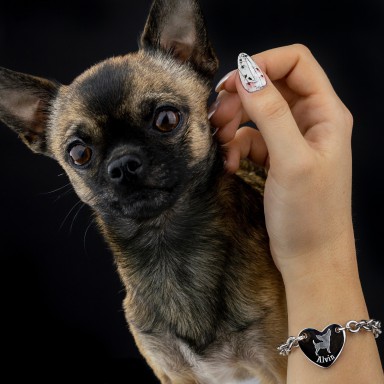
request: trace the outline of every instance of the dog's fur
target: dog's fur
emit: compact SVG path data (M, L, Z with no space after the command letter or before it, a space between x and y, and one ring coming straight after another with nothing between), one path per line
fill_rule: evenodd
M263 211L263 175L250 162L235 175L224 173L222 149L212 134L207 115L207 106L213 78L218 68L218 61L208 39L203 16L196 0L154 0L137 52L106 60L88 69L68 86L6 69L0 69L0 119L15 131L33 151L53 157L63 167L80 199L94 209L101 230L115 257L118 272L126 289L124 308L129 327L141 352L162 384L217 383L239 383L243 381L267 383L285 383L286 359L279 355L275 347L286 338L287 328L285 296L281 277L270 256ZM74 164L74 157L84 164Z

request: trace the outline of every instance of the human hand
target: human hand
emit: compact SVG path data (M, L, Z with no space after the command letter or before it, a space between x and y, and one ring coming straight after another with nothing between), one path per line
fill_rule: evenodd
M319 264L319 256L323 266L335 266L338 262L334 257L340 249L342 254L347 255L346 246L350 247L353 255L354 243L351 209L351 136L353 123L351 114L337 95L323 70L307 48L300 45L292 45L265 51L252 57L266 75L266 87L250 94L243 86L238 71L233 71L220 82L217 88L219 93L211 123L219 129L217 136L226 149L226 166L229 172L235 172L239 166L240 159L248 157L257 164L266 166L268 170L264 197L266 222L273 257L284 278L300 277ZM254 122L258 129L238 126L248 121ZM341 269L345 261L342 257L339 261Z

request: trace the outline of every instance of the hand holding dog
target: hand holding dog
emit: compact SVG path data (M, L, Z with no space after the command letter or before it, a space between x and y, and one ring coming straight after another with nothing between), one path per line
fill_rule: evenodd
M272 256L284 279L288 309L289 335L297 335L300 330L310 325L321 329L329 323L369 318L358 274L352 218L351 201L352 168L351 137L353 121L351 114L335 92L325 73L308 49L300 45L292 45L269 50L253 56L254 60L261 69L256 75L262 80L261 86L249 81L240 70L231 72L220 81L216 89L219 93L218 98L211 108L211 123L219 129L217 135L226 150L226 167L231 174L238 169L241 158L249 158L254 162L265 167L268 171L264 194L265 214ZM349 338L344 349L344 359L329 370L321 370L305 362L302 354L293 353L289 356L287 383L307 383L315 377L318 383L362 382L383 383L383 376L378 352L373 336L367 334L360 339ZM246 126L249 121L255 123L258 129Z
M207 32L198 0L154 0L140 38L139 50L122 56L108 58L86 70L67 85L0 67L0 120L11 128L31 150L57 160L64 170L80 200L92 209L100 230L111 250L126 293L123 305L127 323L138 348L161 383L287 383L287 358L278 353L278 346L287 337L287 318L290 336L307 327L323 328L328 323L369 318L358 278L351 213L351 153L350 144L352 121L349 113L337 96L323 71L306 48L298 45L271 50L254 56L264 72L245 53L239 56L239 77L232 72L219 86L219 101L210 112L221 142L227 149L227 174L223 173L222 146L212 135L206 112L211 82L218 68L218 61ZM379 383L380 366L373 336L366 333L347 342L343 355L334 369L324 371L303 361L303 354L291 353L288 360L288 383L326 382L331 383ZM336 356L322 356L324 350L333 352L328 338L313 339L313 354L330 363ZM268 168L268 178L248 163L234 175L242 156ZM237 127L248 121L254 122L259 129ZM346 368L358 361L353 370Z
M249 93L243 88L239 76L234 72L218 86L219 93L216 111L210 121L219 128L218 137L227 149L226 167L231 172L236 172L241 158L247 157L261 165L266 165L269 170L265 191L265 212L271 248L276 264L284 275L292 273L306 273L306 263L311 261L309 256L321 253L325 259L334 257L330 250L339 246L342 240L349 242L353 237L351 213L351 146L352 118L350 113L335 93L326 75L307 48L297 45L269 50L253 57L267 76L267 85L256 93ZM239 125L250 120L257 124L258 130L248 127L237 129Z

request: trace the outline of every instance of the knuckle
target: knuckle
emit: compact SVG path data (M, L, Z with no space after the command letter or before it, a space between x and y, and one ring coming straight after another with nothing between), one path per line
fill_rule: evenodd
M314 171L316 167L315 159L311 156L307 154L307 155L302 154L302 156L298 156L292 160L289 166L289 174L292 180L296 182L300 182L302 180L308 180L312 176Z
M341 129L341 133L343 131L346 136L346 137L350 137L352 134L354 119L352 114L347 107L343 104L339 115L340 117L338 121L339 121L339 125Z
M259 131L252 127L248 126L244 126L240 128L239 127L238 134L245 137L248 137L259 134Z
M350 131L351 130L352 130L354 122L354 119L352 113L346 107L344 112L346 124Z
M299 43L295 43L297 44L293 44L293 48L297 51L300 56L313 56L311 51L306 45Z
M267 118L279 119L287 115L290 111L290 109L288 103L283 99L279 99L281 100L267 100L261 107L264 116Z

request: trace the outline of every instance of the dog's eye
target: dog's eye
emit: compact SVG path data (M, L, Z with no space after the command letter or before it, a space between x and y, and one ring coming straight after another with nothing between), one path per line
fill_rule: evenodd
M163 132L169 132L176 128L178 125L180 121L180 113L176 111L172 110L161 110L156 113L156 115L154 121L154 127L160 131Z
M75 145L70 149L69 154L74 164L79 166L83 166L87 164L91 159L92 155L92 150L88 147L82 144L79 143Z

